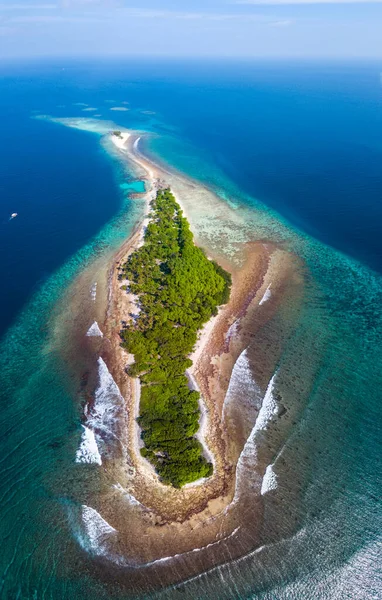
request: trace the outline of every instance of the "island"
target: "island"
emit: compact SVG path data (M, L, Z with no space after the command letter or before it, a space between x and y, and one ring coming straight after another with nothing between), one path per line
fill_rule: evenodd
M146 136L141 132L120 129L115 124L72 120L70 126L99 131L104 148L128 168L128 186L121 184L121 190L128 189L130 211L116 224L116 241L106 256L98 256L73 284L69 319L65 308L63 329L79 346L75 365L81 378L81 434L75 458L78 469L79 511L75 525L80 545L90 555L96 557L105 573L114 562L129 588L144 589L149 578L152 588L175 584L182 577L193 577L228 560L237 559L262 543L265 498L271 498L279 477L274 463L295 416L293 400L282 387L281 367L288 351L305 291L304 266L294 254L264 237L253 239L246 212L225 202L209 188L154 161L145 150Z
M189 357L196 343L198 332L211 317L217 314L218 307L230 299L231 275L213 260L209 260L203 250L195 245L188 223L170 189L158 190L155 198L151 203L143 244L132 253L125 264L120 267L119 279L128 281L129 291L138 298L138 314L121 331L122 345L136 360L128 369L130 377L139 377L141 382L140 413L138 420L144 445L140 453L153 464L162 482L179 488L186 484L211 475L214 468L204 455L203 446L195 436L199 426L199 392L192 388L185 372L193 364Z

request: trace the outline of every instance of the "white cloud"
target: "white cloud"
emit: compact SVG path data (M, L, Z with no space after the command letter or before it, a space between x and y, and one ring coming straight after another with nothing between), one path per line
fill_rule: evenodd
M83 7L104 7L117 6L121 5L121 0L59 0L60 7L64 8Z
M229 21L233 20L240 21L246 20L244 21L252 20L262 22L268 22L270 17L260 14L255 14L245 15L238 13L213 13L201 12L183 11L163 10L132 8L122 8L117 14L128 16L129 18L152 19L169 19L195 21Z
M189 19L199 19L203 17L202 13L183 12L175 11L158 10L133 8L127 8L120 11L132 17L139 18L145 18L149 19L164 18Z
M16 10L14 11L35 10L53 10L57 8L57 4L8 4L0 3L0 11L11 11Z
M33 23L39 24L42 23L59 23L98 22L102 22L105 20L91 17L62 16L60 15L55 16L49 15L34 15L30 16L26 16L14 17L8 19L8 23L26 24Z
M234 0L233 3L239 5L266 5L270 6L289 5L318 4L363 4L370 3L375 4L382 3L382 0Z

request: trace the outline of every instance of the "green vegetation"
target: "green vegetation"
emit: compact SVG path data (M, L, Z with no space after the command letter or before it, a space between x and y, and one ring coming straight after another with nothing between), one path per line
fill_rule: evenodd
M139 421L145 446L141 452L155 467L163 482L178 487L201 478L211 476L213 466L204 459L201 445L195 437L199 424L199 392L190 390L185 372L193 363L188 357L196 343L198 330L217 312L217 307L228 301L232 277L214 262L209 260L201 249L195 246L188 223L170 190L160 190L152 203L143 246L136 250L121 269L120 278L128 278L130 290L139 297L140 312L134 323L121 330L122 346L135 356L135 363L128 369L131 376L140 378L142 384Z

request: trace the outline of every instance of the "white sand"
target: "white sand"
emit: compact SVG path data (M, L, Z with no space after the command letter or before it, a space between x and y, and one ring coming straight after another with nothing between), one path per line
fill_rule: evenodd
M110 136L113 143L118 149L122 150L126 150L126 149L125 145L131 134L130 133L125 131L121 131L120 137L113 134Z
M155 188L155 181L159 176L154 164L152 169L150 163L146 158L141 156L138 148L140 137L135 140L132 146L126 148L126 142L132 135L128 132L121 132L121 137L116 136L112 133L111 138L114 145L121 150L130 154L130 158L146 172L151 189L147 192L147 201L149 201L151 193ZM199 389L193 373L194 367L202 353L209 339L220 313L220 310L218 315L214 316L205 325L201 331L193 352L190 357L193 362L193 366L188 370L187 375L192 384L194 389ZM202 398L199 403L200 415L200 427L197 436L203 447L205 457L215 465L215 458L208 445L206 439L209 428L209 412ZM136 423L133 439L134 446L133 450L142 470L151 478L158 479L152 464L141 456L140 450L143 445L140 435L141 432L139 427ZM140 381L136 378L134 384L133 400L135 417L139 416L140 392ZM135 249L141 246L144 240L144 232L148 222L147 216L142 223L138 238L135 244ZM133 294L129 293L128 298L133 308L134 314L139 314L139 309L137 299ZM186 485L185 487L191 487L199 485L205 481L204 478ZM183 207L176 196L176 200L183 210ZM147 202L146 215L149 206ZM128 281L123 283L128 285Z
M155 175L154 171L149 167L146 160L142 160L139 158L139 154L138 145L141 138L142 137L138 137L135 141L133 145L133 155L135 162L143 168L147 173L153 185L155 177Z
M194 347L193 351L189 356L193 363L193 365L190 369L191 374L194 368L197 363L207 344L211 336L211 334L220 315L221 310L219 308L218 314L212 317L203 327L199 333L197 342Z

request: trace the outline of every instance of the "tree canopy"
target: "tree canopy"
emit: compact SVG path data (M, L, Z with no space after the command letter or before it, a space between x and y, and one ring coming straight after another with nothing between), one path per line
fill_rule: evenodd
M141 452L155 467L163 482L177 487L212 474L212 464L205 459L202 447L195 435L199 427L199 393L190 389L185 372L193 363L188 357L196 343L198 330L217 312L217 307L228 301L232 277L215 262L208 259L202 249L195 246L188 223L170 190L158 190L156 197L152 202L143 245L131 254L121 271L120 278L128 278L130 291L138 296L140 311L138 317L121 331L122 346L134 355L135 363L129 367L129 375L140 378L141 386L140 414L138 421L141 428L144 445Z

